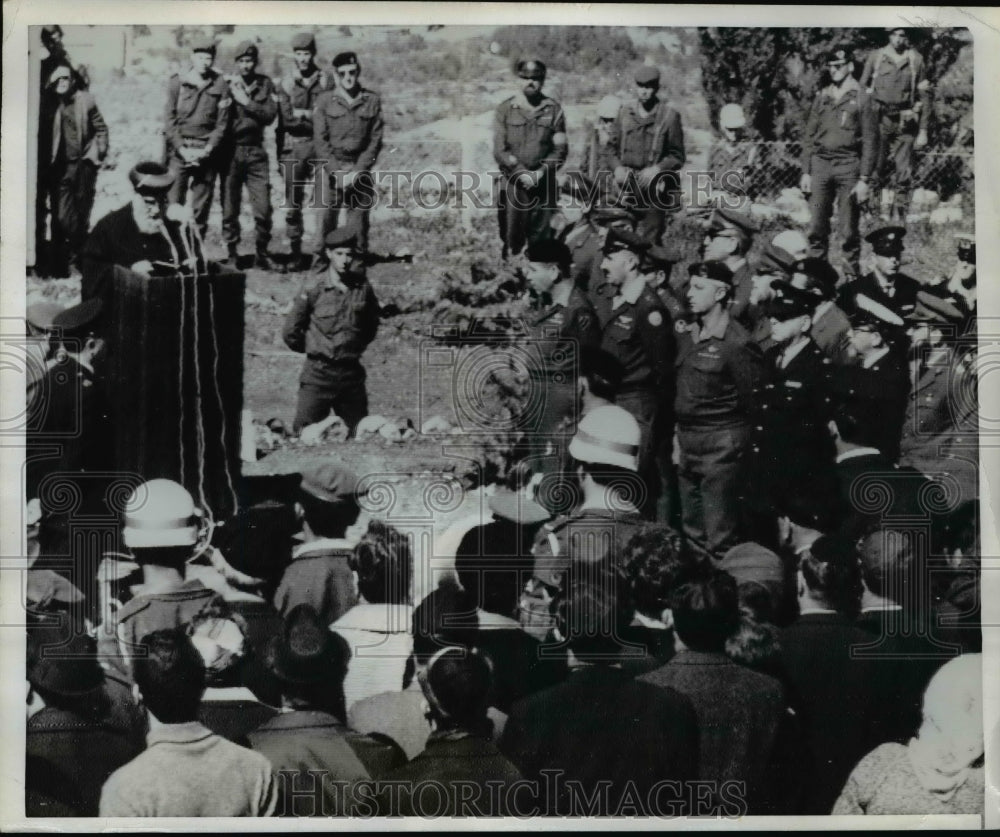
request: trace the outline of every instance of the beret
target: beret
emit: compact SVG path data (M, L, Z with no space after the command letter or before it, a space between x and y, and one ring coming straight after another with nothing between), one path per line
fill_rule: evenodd
M332 61L332 66L335 68L348 65L359 65L359 61L356 53L352 51L346 51L337 54Z
M837 47L829 51L826 56L827 63L836 62L848 62L853 60L850 50L844 47Z
M246 40L241 42L240 42L236 49L234 58L238 60L244 56L248 56L254 59L258 59L258 48L252 41Z
M788 275L792 273L794 260L790 254L779 246L774 245L772 241L766 241L758 258L756 266L756 271L761 274L781 274Z
M190 47L192 52L208 52L214 55L216 52L216 44L213 38L210 36L199 35L192 39Z
M316 49L315 39L313 35L306 32L301 32L292 37L291 45L292 51L301 50L309 50L315 53Z
M636 69L634 75L634 79L637 84L646 85L658 84L660 81L660 72L655 66L643 65Z
M897 226L887 226L872 231L864 239L871 244L875 253L881 255L898 255L904 248L903 239L906 233L905 227Z
M324 239L324 246L327 248L335 248L348 247L354 250L357 246L357 233L351 226L345 225L329 232Z

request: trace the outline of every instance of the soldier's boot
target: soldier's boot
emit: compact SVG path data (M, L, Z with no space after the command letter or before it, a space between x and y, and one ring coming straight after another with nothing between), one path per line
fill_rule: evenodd
M298 272L306 270L309 266L310 261L308 257L302 253L301 246L301 241L292 241L290 244L290 253L286 268L290 272Z
M254 267L258 269L270 271L278 271L278 268L268 255L265 247L258 247L254 261Z

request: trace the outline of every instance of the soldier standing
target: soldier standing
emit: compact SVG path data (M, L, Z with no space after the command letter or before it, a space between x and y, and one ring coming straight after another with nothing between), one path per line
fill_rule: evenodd
M918 281L900 272L904 243L905 229L901 227L883 227L870 233L865 239L872 245L873 257L873 270L858 280L843 286L840 292L840 306L849 313L855 308L858 295L863 295L887 307L902 318L908 317L915 308L917 293L921 286Z
M498 216L503 258L521 253L525 246L549 235L549 221L556 204L556 171L565 162L568 152L565 117L559 103L542 93L546 72L545 64L536 60L519 60L514 69L524 83L521 96L514 95L504 100L497 109L494 121L493 153L501 172L498 195Z
M659 244L668 211L675 212L680 209L680 191L679 170L686 160L683 133L680 114L658 97L660 86L660 72L655 67L641 66L635 71L636 101L623 105L613 129L611 142L615 181L622 189L621 201L628 200L636 206L638 218L637 233L651 244Z
M910 46L907 30L903 27L887 28L888 44L868 55L859 83L871 97L879 120L879 138L876 170L880 187L888 192L889 220L905 223L910 201L913 166L913 152L926 146L930 104L930 83L925 77L925 66L922 56Z
M357 233L348 226L329 232L325 239L327 266L316 269L289 311L283 330L283 340L292 351L306 354L307 358L301 375L297 410L293 425L295 432L328 417L333 408L352 431L367 413L366 372L360 361L361 355L374 338L378 327L380 311L374 292L366 277L352 268L357 255Z
M714 191L725 195L719 199L724 206L730 207L752 198L750 176L755 167L760 163L758 145L746 140L746 118L742 107L735 103L727 103L719 110L719 128L722 136L714 142L709 156L709 170Z
M704 241L704 258L706 262L721 261L733 275L730 302L730 314L733 319L743 321L750 303L753 271L747 256L752 246L755 227L749 213L741 210L718 208L712 211Z
M315 158L313 111L319 95L334 88L334 79L315 64L316 45L314 37L308 33L299 33L291 40L295 64L291 73L281 81L278 87L280 121L277 133L277 146L285 192L286 224L290 253L287 269L294 272L306 269L309 259L302 254L303 223L302 204L307 183L316 177L313 162Z
M369 213L375 199L374 183L370 172L382 148L384 126L380 98L377 93L362 86L360 82L360 63L355 52L341 52L331 62L337 77L337 87L317 95L313 119L315 154L325 165L329 185L322 230L324 238L331 231L341 226L339 216L341 209L345 212L345 225L357 230L356 252L363 254L368 252Z
M867 202L869 195L869 181L875 171L878 137L878 120L868 95L852 75L854 64L849 50L841 47L830 51L826 64L832 82L819 92L811 107L803 134L803 144L801 190L810 197L811 218L809 232L810 255L826 258L829 244L830 219L835 199L838 207L838 230L844 255L844 272L855 278L859 274L860 260L859 222L861 205Z
M612 203L617 196L618 190L613 178L614 167L613 160L614 151L611 142L615 124L623 103L618 97L610 95L604 97L598 105L596 112L596 123L592 130L585 157L587 177L596 187L604 202Z
M226 166L223 177L223 234L229 258L235 265L238 255L238 245L241 233L239 219L242 191L244 183L249 193L255 224L255 267L266 270L275 269L266 251L271 237L272 216L268 157L263 146L264 128L275 120L277 113L277 95L270 78L256 72L258 49L250 40L238 44L235 59L238 72L227 79L233 100L230 136L225 143L230 146L224 155Z
M761 353L745 329L728 316L728 300L732 290L732 273L722 262L705 262L689 267L692 272L687 294L690 308L697 321L680 338L676 363L676 389L675 410L680 458L679 478L684 534L692 545L716 559L738 542L738 519L742 465L747 445L754 393L761 375Z
M200 38L192 44L192 67L185 74L172 76L168 86L165 126L167 166L175 178L168 197L171 203L185 204L190 189L195 222L202 237L206 234L215 181L226 168L220 152L228 126L232 99L226 79L212 67L216 48L212 39Z

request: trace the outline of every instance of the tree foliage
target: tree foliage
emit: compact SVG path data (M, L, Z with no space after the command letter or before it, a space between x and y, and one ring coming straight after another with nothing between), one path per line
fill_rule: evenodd
M502 53L515 61L521 58L533 58L543 61L550 69L575 73L619 72L627 69L638 60L639 56L625 29L621 27L571 26L509 26L497 29L492 38L500 45Z

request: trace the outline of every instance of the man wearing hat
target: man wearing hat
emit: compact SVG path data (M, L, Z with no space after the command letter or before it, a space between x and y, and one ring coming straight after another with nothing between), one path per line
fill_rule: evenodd
M850 323L846 314L835 302L839 277L836 271L826 260L815 257L807 257L794 262L791 284L795 287L814 294L817 298L809 336L832 363L841 365L854 362L854 355L850 348Z
M635 206L639 218L637 233L651 244L659 244L667 214L677 212L680 207L679 171L686 159L680 113L659 98L660 74L656 67L644 65L635 70L636 100L621 107L612 134L611 143L614 180L625 194L619 196L619 202L627 200Z
M597 290L595 308L601 329L600 347L617 358L626 370L616 400L617 405L629 411L638 422L642 431L639 458L639 473L646 482L648 492L642 510L651 516L659 485L655 470L654 451L658 441L652 436L661 405L672 402L671 366L675 351L675 335L670 316L658 297L648 286L642 268L642 254L649 250L650 244L636 233L609 231L605 239L602 267L606 282Z
M55 276L67 276L71 267L77 268L81 249L86 238L96 191L97 172L107 155L109 146L109 132L92 94L74 86L73 71L67 63L57 63L50 73L41 107L39 168L43 173L51 214L50 242L47 246L48 273Z
M569 188L564 188L560 197L560 209L564 202L579 206L582 200L586 200L585 209L580 218L560 231L556 237L565 243L571 252L571 274L574 284L587 293L589 299L593 302L595 290L605 281L602 269L604 239L609 229L624 229L633 232L635 225L635 218L627 209L617 207L589 204L592 193L588 191L585 196L574 190L575 194L569 195ZM591 188L597 188L595 183Z
M872 271L856 281L847 284L841 288L839 303L849 314L858 295L864 295L895 312L902 318L908 317L913 311L916 304L916 295L921 286L918 281L900 272L904 244L905 228L897 226L888 226L874 230L865 237L871 245L873 257Z
M868 54L859 83L872 98L879 121L879 135L877 171L880 186L889 192L890 219L905 223L910 200L910 193L913 170L913 152L926 146L928 122L931 108L931 85L927 79L924 61L920 54L910 46L907 29L903 27L887 28L888 44Z
M545 64L537 60L519 60L513 69L523 83L522 91L505 99L497 108L494 120L493 153L501 172L498 193L498 216L503 258L519 254L526 245L546 236L548 224L556 202L556 171L565 162L568 152L565 117L560 104L542 93L546 72Z
M276 90L270 78L257 72L258 48L252 41L243 41L237 46L235 58L237 73L226 77L233 100L230 117L231 123L224 142L227 147L222 156L226 167L223 173L222 192L223 215L222 230L229 258L235 265L240 234L239 218L242 190L245 183L249 193L256 229L256 254L254 266L264 270L273 270L274 266L266 252L271 236L271 212L269 162L263 145L265 127L275 121L278 111Z
M225 152L221 150L230 122L232 95L224 76L212 67L216 50L215 42L210 37L198 36L192 42L192 66L186 73L173 75L168 84L164 131L166 139L166 161L173 178L169 193L169 202L184 205L190 189L191 206L201 237L205 237L215 181L226 170L226 161L220 158Z
M804 194L810 195L811 220L809 230L810 255L827 257L831 215L835 199L838 207L838 230L844 255L845 271L853 276L859 275L860 257L859 225L861 205L867 202L869 195L869 182L875 171L877 157L878 119L868 94L854 78L851 49L839 47L828 52L826 64L831 83L819 91L811 106L803 134L802 175L800 186Z
M835 367L833 380L836 397L852 405L860 420L875 428L875 447L894 464L899 458L900 440L910 389L910 376L906 364L908 342L903 321L894 311L861 293L855 299L855 309L850 315L852 349L859 361L855 365Z
M352 226L357 232L356 250L367 254L370 210L376 197L371 172L381 150L384 127L380 95L360 84L361 67L355 52L341 52L331 61L338 85L333 89L317 94L313 116L313 132L315 156L325 164L327 186L322 231L323 236L342 226ZM343 209L344 219L339 218Z
M362 418L369 413L365 386L366 372L360 361L362 354L375 337L379 325L380 308L372 288L364 274L354 269L353 262L358 253L358 236L353 227L344 226L327 233L324 240L327 263L318 265L294 302L284 324L283 339L290 349L307 356L301 377L297 408L293 428L297 434L306 426L327 418L332 410L343 419L352 432Z
M680 335L676 361L676 387L675 410L680 457L679 474L684 534L695 547L711 555L720 555L738 541L737 531L742 460L746 450L753 399L762 370L761 353L746 330L727 313L732 287L732 272L721 262L699 262L688 268L691 276L687 294L690 308L697 322Z
M747 257L751 248L756 227L747 211L720 207L712 211L704 240L704 258L706 262L717 261L723 263L733 275L729 314L738 321L744 320L749 305L752 286L752 269Z
M751 193L750 177L755 166L759 165L759 150L756 143L746 141L746 118L742 107L735 103L727 103L719 111L718 122L721 137L714 142L709 157L709 170L714 191L725 194L718 200L722 206L732 207L742 200L749 200Z
M739 316L735 315L732 308L729 313L751 334L752 338L763 350L771 347L770 322L763 309L775 296L774 284L790 280L793 260L790 254L771 240L766 241L753 267L749 282L749 292L746 305Z
M38 408L44 392L41 386L47 372L57 361L52 355L51 338L54 318L64 310L63 306L53 302L42 301L26 306L26 336L27 340L25 348L26 398L26 410L29 417L29 433L40 417Z
M309 259L302 254L303 219L301 206L307 185L315 182L315 169L312 161L316 158L314 140L313 110L319 95L332 89L335 85L334 77L318 67L316 63L316 45L314 35L302 31L294 36L291 43L295 66L277 85L279 120L276 136L280 169L284 184L287 234L290 248L290 256L287 269L294 272L306 269Z
M592 130L585 157L586 163L586 172L591 181L596 184L605 200L610 203L618 195L618 188L613 179L612 151L611 142L614 126L622 106L621 98L609 94L600 101L596 110L596 122Z
M811 317L817 302L816 295L779 281L773 298L766 303L762 313L769 319L771 348L766 358L770 367L758 386L750 435L748 465L756 490L750 493L753 503L769 526L767 543L776 544L777 531L774 527L777 516L787 516L800 525L825 532L837 497L837 485L833 467L835 454L828 427L831 410L831 364L810 337Z
M976 244L974 235L965 233L955 233L957 262L950 276L942 276L938 285L939 293L945 296L953 303L968 317L975 318L977 306L976 267Z
M553 471L561 462L561 449L568 441L564 434L572 435L577 418L577 379L582 348L600 343L600 327L596 313L584 293L572 283L570 276L571 256L569 248L560 241L549 239L529 244L526 250L525 274L532 302L532 310L527 321L527 337L525 348L530 358L529 374L543 400L538 421L530 431L532 438L530 443L533 471Z
M81 294L84 300L101 298L110 309L114 265L121 266L146 276L177 271L199 257L186 243L184 231L176 218L184 213L168 213L167 196L176 176L160 163L148 161L137 163L128 174L134 192L130 202L109 213L95 224L83 248Z

